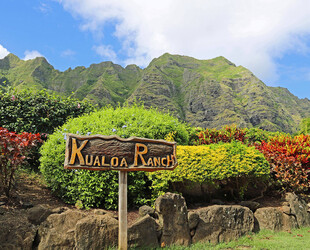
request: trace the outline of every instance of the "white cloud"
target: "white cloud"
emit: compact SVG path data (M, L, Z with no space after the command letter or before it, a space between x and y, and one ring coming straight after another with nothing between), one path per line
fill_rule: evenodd
M138 0L127 1L123 0L90 0L86 1L80 0L59 0L66 10L77 16L81 17L83 21L82 28L97 33L103 32L103 26L109 22L114 22L116 26L114 34L122 44L123 50L127 55L126 62L135 63L145 67L153 57L157 57L166 52L193 56L200 59L207 59L222 55L238 65L242 65L250 69L259 77L270 82L277 78L277 66L274 60L289 52L304 53L309 53L306 36L310 34L310 0L258 0L254 1L244 0L155 0L150 1Z
M26 60L30 60L35 58L38 57L44 57L42 54L35 50L31 50L33 51L26 50L24 53L25 57L22 59L26 61Z
M98 54L102 57L107 60L110 60L114 62L114 64L117 60L117 56L116 54L110 45L106 46L105 45L102 45L98 46L94 46L93 48L97 54Z
M2 59L9 54L9 51L0 44L0 59Z
M73 57L76 53L76 52L70 49L69 49L62 51L61 56L64 57Z
M50 6L51 5L49 5L46 3L40 2L38 6L39 7L34 8L44 14L50 13L52 10Z

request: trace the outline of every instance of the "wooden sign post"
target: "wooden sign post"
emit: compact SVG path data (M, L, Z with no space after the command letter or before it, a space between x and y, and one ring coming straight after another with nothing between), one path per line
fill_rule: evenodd
M117 136L106 136L100 135L86 136L82 136L71 134L67 134L66 151L65 156L64 169L71 169L106 170L119 170L119 249L127 250L127 171L145 171L172 170L177 166L176 151L176 143L162 140L156 140L143 138L133 137L126 139L121 138Z
M127 172L121 171L119 171L119 209L118 207L119 213L119 236L118 240L119 244L119 249L123 250L127 250L127 241L128 243L127 236Z

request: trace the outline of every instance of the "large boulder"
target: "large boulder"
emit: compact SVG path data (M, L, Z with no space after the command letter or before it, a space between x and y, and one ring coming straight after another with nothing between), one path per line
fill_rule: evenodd
M109 247L117 246L118 242L118 221L112 217L108 214L104 215L90 215L78 221L75 228L75 245L76 249L82 250L95 249L105 249Z
M289 204L290 209L290 213L296 217L297 221L299 227L306 227L310 226L310 214L308 211L308 206L306 202L294 193L286 193L285 198L285 199Z
M278 208L272 207L263 207L265 208L261 208L257 209L254 215L257 221L257 224L258 230L262 229L266 229L270 230L279 231L283 229L283 214Z
M275 231L290 230L293 228L299 227L296 220L296 216L289 214L289 209L285 206L282 207L266 207L257 209L254 215L256 222L256 231L258 231L262 229L266 229Z
M159 247L159 241L157 235L158 237L159 231L159 226L156 222L154 218L150 217L150 215L146 214L145 216L141 218L128 228L128 244L130 247L147 248L154 248Z
M241 206L248 207L253 213L259 208L260 204L260 203L253 201L241 201L240 204Z
M203 208L198 211L200 219L195 234L192 239L194 243L202 241L203 242L210 242L215 244L219 242L227 242L238 238L244 235L249 232L253 231L254 227L254 219L253 212L249 208L236 205L215 205Z
M187 246L191 244L190 229L189 231L187 208L185 200L181 195L172 193L166 193L156 199L155 204L155 209L158 214L159 218L159 223L162 229L162 235L160 239L160 245L170 245L174 244Z
M47 207L40 205L33 207L28 210L28 215L27 217L29 221L30 222L35 225L39 225L40 224L44 221L45 221L48 216L53 213L53 211Z
M78 221L85 217L85 214L79 211L73 210L69 210L65 212L60 214L51 214L40 226L38 232L38 240L39 242L38 249L73 249L75 246L75 227Z
M29 223L26 217L19 216L17 222L17 219L12 217L14 216L2 217L0 215L0 249L18 249L31 250L32 248L33 242L36 236L37 226L33 225L34 224Z
M281 207L266 207L257 209L254 214L256 221L256 230L267 229L276 231L285 230L290 230L294 228L301 227L305 227L310 226L310 214L308 211L308 206L306 202L294 193L286 193L284 202L283 202Z
M199 222L199 215L195 212L189 212L188 215L188 219L189 229L192 230L196 228Z
M149 215L153 217L154 217L155 211L155 209L149 206L145 205L143 207L142 205L139 209L139 213L140 217L144 217L145 215Z
M117 217L118 216L109 211L102 209L93 209L92 212L94 215L106 215L106 214L116 219Z

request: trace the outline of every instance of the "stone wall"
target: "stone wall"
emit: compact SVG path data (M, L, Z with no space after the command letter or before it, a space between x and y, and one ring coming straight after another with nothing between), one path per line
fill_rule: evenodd
M210 242L215 244L219 242L234 240L248 233L262 229L278 230L289 230L293 228L310 226L310 211L309 204L293 193L287 193L281 207L266 207L260 208L257 202L243 202L238 205L213 205L188 212L185 200L180 194L166 193L165 195L158 197L155 203L155 209L144 205L139 210L140 218L128 228L128 247L161 247L174 244L188 246L193 243L202 242ZM0 230L0 237L3 247L12 247L26 249L105 249L111 246L117 246L118 240L118 221L113 214L101 209L95 209L89 212L73 209L58 209L50 210L41 206L28 209L28 222L24 222L22 228L30 228L25 239L26 232L15 232L16 236L7 238ZM14 242L8 242L10 238L14 238Z

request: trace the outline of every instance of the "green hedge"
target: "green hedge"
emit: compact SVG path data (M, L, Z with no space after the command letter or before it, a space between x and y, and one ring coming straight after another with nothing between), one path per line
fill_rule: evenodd
M177 158L179 164L174 171L160 171L149 173L147 175L153 183L153 194L154 198L164 192L168 191L170 186L174 186L173 183L193 183L213 185L215 186L220 183L224 183L232 189L237 198L242 197L250 180L263 181L269 177L270 170L269 165L263 154L261 153L253 147L249 147L239 142L234 142L230 143L225 143L200 146L177 146Z
M168 114L161 113L153 109L147 110L142 106L135 105L130 107L107 108L69 121L53 134L49 138L42 147L41 152L42 156L40 169L49 187L67 203L71 203L82 202L85 207L100 206L109 209L117 207L118 193L118 171L98 171L76 170L64 170L63 166L64 162L65 142L64 138L66 133L71 133L84 135L89 134L94 134L111 135L116 134L124 138L135 136L154 139L163 139L169 133L174 131L175 140L180 144L187 144L189 139L187 126ZM150 199L151 195L150 186L151 183L146 176L144 172L131 172L128 176L128 200L129 206L133 207L147 203Z

